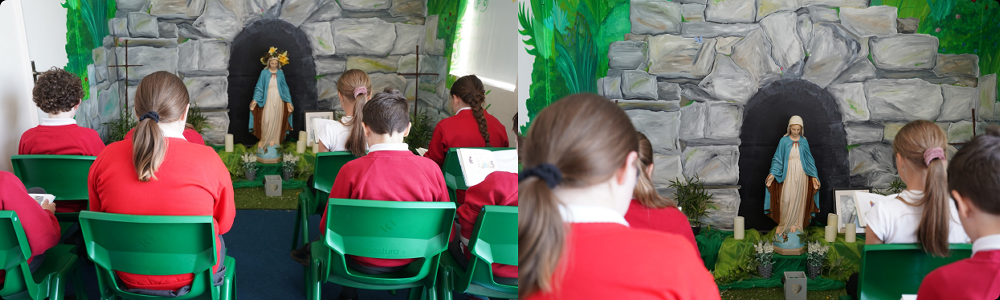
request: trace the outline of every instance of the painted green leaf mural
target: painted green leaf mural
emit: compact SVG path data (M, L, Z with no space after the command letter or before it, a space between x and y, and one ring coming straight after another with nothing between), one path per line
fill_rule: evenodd
M92 53L94 48L100 47L103 43L103 38L109 34L108 27L108 21L114 17L116 10L116 0L68 0L60 5L66 9L66 26L67 30L66 37L67 42L65 49L67 54L68 64L63 68L81 78L84 91L84 99L88 99L90 95L87 66L93 63Z

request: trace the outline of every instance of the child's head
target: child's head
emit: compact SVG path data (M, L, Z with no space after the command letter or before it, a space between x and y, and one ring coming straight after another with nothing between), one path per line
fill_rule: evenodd
M365 72L357 69L351 69L343 73L337 82L337 86L338 94L342 108L350 114L353 118L350 122L343 125L352 125L356 124L355 120L360 120L364 118L363 109L370 95L372 87L369 77ZM366 150L366 143L363 128L360 126L353 126L345 146L350 151L356 156L361 156L365 154Z
M946 256L948 252L948 241L950 210L948 202L947 177L947 165L944 150L947 146L947 138L942 129L933 122L922 120L918 120L907 124L898 132L893 142L893 149L898 172L902 180L910 187L923 185L924 198L913 205L923 206L923 212L917 234L918 241L922 244L925 252L938 256Z
M636 165L641 171L638 177L636 186L633 194L636 200L644 206L650 208L655 208L676 207L676 203L670 199L662 196L658 194L651 180L653 173L654 166L652 146L650 140L642 133L637 131L636 133L638 140L638 158L636 161Z
M977 137L965 145L955 155L949 164L948 171L948 186L957 205L961 222L969 237L973 240L986 235L997 233L998 228L984 228L1000 222L1000 128L991 126L985 135ZM984 232L990 229L994 232Z
M478 125L480 133L486 142L486 147L490 147L490 135L488 130L487 121L485 117L483 105L485 102L485 88L481 80L474 75L468 75L460 78L455 81L450 91L452 98L452 104L453 114L457 111L456 107L458 103L463 103L469 106Z
M33 100L40 109L45 112L52 115L68 112L76 108L80 103L83 95L82 84L80 78L73 74L62 69L53 67L39 76L33 90Z
M386 87L384 91L376 94L366 103L363 109L363 126L369 145L384 143L399 143L403 142L403 138L409 133L410 123L407 100L404 95L397 90Z
M180 78L173 74L163 71L158 71L144 77L137 87L135 94L135 112L139 119L133 137L133 162L140 181L148 181L156 178L154 174L164 159L167 147L165 137L158 124L185 121L189 103L189 95L186 87Z
M581 191L586 198L586 189L610 192L610 197L598 196L586 199L561 199L565 201L588 201L593 204L612 207L623 215L629 204L638 171L635 167L636 153L638 143L635 129L625 112L614 103L606 98L592 94L576 94L565 97L542 110L533 121L526 138L523 177L519 177L519 198L524 199L519 208L524 217L519 218L519 259L522 270L520 297L525 297L539 291L551 291L553 287L552 276L563 252L566 230L558 208L562 203L554 194Z

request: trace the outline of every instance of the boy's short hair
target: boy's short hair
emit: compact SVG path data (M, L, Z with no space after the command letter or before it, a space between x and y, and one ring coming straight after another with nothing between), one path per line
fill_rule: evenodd
M975 138L956 153L950 162L947 172L949 190L954 190L967 199L984 212L995 215L1000 215L1000 127L994 125L987 128L987 134Z
M73 74L62 69L53 67L39 76L32 91L34 103L43 111L50 114L56 114L69 111L75 106L79 104L83 95L82 84L80 78Z
M390 88L386 88L383 92L377 93L364 105L362 122L369 127L372 132L379 134L401 133L405 131L410 121L408 113L408 105L407 100L404 95L397 90Z

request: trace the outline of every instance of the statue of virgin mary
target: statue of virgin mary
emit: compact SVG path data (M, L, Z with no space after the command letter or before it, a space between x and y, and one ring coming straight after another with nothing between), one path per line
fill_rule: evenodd
M269 52L260 60L266 67L261 71L250 106L251 114L248 127L259 140L257 147L259 152L258 157L265 159L275 159L279 156L277 150L286 133L292 130L292 113L294 109L291 103L290 93L281 66L288 64L287 51L279 53L275 47L270 47Z
M804 229L809 223L812 213L819 213L818 204L818 192L820 185L817 169L807 139L802 135L804 131L802 118L798 116L792 116L786 129L786 134L781 138L776 152L773 157L768 177L764 183L767 187L765 205L765 210L770 210L768 216L778 223L775 233L775 238L785 243L775 243L776 248L792 249L791 251L799 252L802 244L798 237L798 233Z

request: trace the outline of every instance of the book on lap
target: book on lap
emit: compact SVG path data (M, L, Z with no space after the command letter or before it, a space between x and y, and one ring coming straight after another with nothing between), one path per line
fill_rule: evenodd
M517 173L517 151L513 149L509 150L495 151L480 149L472 149L462 148L457 150L466 186L473 186L481 182L491 173L495 171L502 171L506 172Z
M44 203L50 203L54 201L55 197L55 195L49 194L29 194L29 196L33 198L40 206Z

